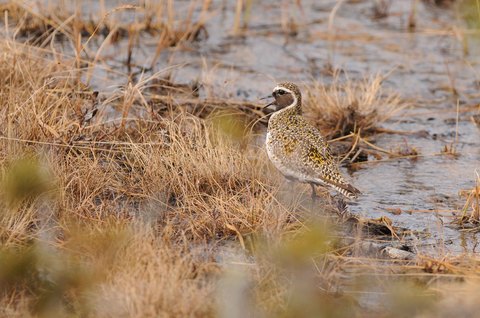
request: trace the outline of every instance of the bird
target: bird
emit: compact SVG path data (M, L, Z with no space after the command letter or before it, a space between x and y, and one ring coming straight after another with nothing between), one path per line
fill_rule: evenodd
M275 110L271 114L267 127L266 148L269 159L278 170L290 181L297 181L310 184L312 191L312 199L316 198L315 186L321 186L334 189L348 199L355 199L361 194L359 190L345 180L339 170L338 164L332 154L328 144L317 128L307 122L302 115L302 96L298 86L290 82L284 82L276 85L271 95L264 98L275 98L272 102L263 107L275 106Z

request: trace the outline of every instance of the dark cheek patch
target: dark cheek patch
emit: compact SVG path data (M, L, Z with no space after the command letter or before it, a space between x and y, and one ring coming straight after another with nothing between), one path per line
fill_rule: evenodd
M292 104L294 99L293 100L293 96L290 94L286 94L282 95L277 95L276 98L276 103L279 107L280 109L288 106Z

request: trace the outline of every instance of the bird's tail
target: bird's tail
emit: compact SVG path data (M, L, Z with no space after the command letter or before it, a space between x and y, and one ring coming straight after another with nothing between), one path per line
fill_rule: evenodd
M332 187L337 191L349 199L355 199L361 194L360 190L349 184L331 184Z
M313 182L321 185L322 183L333 188L344 196L349 199L355 199L361 194L360 190L359 190L350 184L344 181L336 182L333 180L323 178L315 182Z

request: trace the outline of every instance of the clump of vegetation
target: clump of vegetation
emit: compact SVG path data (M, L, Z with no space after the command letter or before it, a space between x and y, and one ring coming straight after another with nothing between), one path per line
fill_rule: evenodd
M471 224L478 225L480 222L480 177L477 171L476 179L476 183L474 188L470 190L464 191L460 191L462 196L466 197L466 201L462 210L462 216L456 222L461 225Z
M379 125L389 119L397 112L407 106L397 93L385 89L382 85L385 78L381 75L377 75L358 82L353 81L347 78L343 81L338 73L334 77L330 85L323 85L317 82L314 86L307 87L307 92L305 100L305 110L306 116L326 134L332 138L360 132L363 134L368 134L374 132Z

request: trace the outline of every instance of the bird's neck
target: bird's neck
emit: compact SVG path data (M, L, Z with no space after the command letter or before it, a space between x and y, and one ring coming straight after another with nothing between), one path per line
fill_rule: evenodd
M290 105L276 112L272 115L271 119L285 117L297 116L302 114L301 101L302 100L294 100L294 102Z

